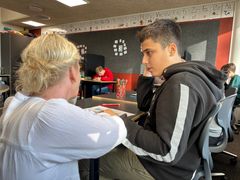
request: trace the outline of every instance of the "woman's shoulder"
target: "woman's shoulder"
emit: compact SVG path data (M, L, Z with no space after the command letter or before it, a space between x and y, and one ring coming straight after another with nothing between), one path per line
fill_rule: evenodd
M70 122L69 119L73 120L77 118L82 111L82 109L74 105L69 103L67 100L63 99L51 99L49 100L48 100L43 103L41 108L38 114L38 118L43 120L46 121L51 124L51 123L55 124L56 123L56 119L61 125L64 122Z
M52 110L53 112L51 113L54 113L54 111L64 111L68 109L71 109L73 105L69 103L66 99L58 98L54 99L45 100L43 108L44 107L43 111L44 110L46 109L47 111L49 108L50 112Z

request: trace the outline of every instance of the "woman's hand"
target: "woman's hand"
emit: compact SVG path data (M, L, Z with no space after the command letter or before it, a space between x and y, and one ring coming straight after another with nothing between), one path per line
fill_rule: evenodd
M106 109L102 111L110 115L111 116L117 115L117 116L119 115L110 109Z

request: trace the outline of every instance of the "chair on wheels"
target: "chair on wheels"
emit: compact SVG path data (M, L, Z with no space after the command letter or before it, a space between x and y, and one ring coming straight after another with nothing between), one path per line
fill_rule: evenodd
M235 127L235 129L239 130L237 129L239 128L236 128L240 126L240 104L234 106L233 115L233 120ZM238 132L237 134L239 134Z
M236 133L237 132L238 135L239 133L239 132L237 128L237 126L240 126L240 104L236 105L233 106L232 122L231 126L232 124L233 131L234 129ZM234 94L238 92L238 88L234 87L232 87L228 88L225 92L225 96L228 96Z
M229 88L225 90L225 95L226 97L237 93L238 89L238 88L233 87L229 87Z
M204 126L200 136L198 144L198 148L201 154L201 163L194 176L193 180L198 180L203 177L204 177L205 180L212 180L211 171L213 167L213 165L211 153L209 147L209 132L210 126L213 121L215 121L216 116L220 109L222 105L220 101L219 103L217 103L216 107L214 107L208 116L207 121Z
M237 94L236 93L232 95L230 95L221 100L220 102L222 105L215 119L217 123L222 129L221 141L218 142L214 144L210 144L209 146L211 154L212 153L223 153L232 157L231 160L232 163L236 163L237 161L237 155L235 155L224 150L226 149L227 143L233 140L233 133L231 127L231 122L232 110L235 99ZM223 176L224 178L225 174L223 173L212 173L212 176Z
M227 113L226 111L225 118L225 119L229 119L230 118L230 125L228 128L228 142L232 142L233 140L233 133L232 129L235 122L236 124L236 120L234 118L234 110L236 107L234 104L236 97L237 96L238 88L232 87L228 88L225 92L225 96L230 98L227 98L229 102L228 101L230 112ZM231 157L233 157L230 160L232 164L236 164L237 162L237 155L234 154L224 150L223 153L230 156ZM230 117L230 113L231 111L231 117ZM229 97L230 95L232 97ZM224 118L223 116L222 118ZM227 107L226 108L227 110Z
M239 107L237 106L239 105L235 106L237 105L234 105L232 111L232 118L231 122L232 130L233 130L238 133L235 134L238 134L239 133L236 125L237 124L237 120L234 115L234 109ZM225 95L226 97L237 93L238 92L238 88L233 87L229 87L229 88L225 90Z

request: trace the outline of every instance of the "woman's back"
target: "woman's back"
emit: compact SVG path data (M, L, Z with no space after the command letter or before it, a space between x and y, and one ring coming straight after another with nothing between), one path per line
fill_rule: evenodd
M0 152L0 159L1 163L0 174L1 179L22 180L63 179L68 178L75 179L79 179L78 167L77 160L85 158L96 158L106 153L112 149L116 143L120 143L125 136L124 130L125 128L123 123L120 119L120 124L109 117L99 116L92 112L80 108L69 103L64 99L52 99L48 101L38 97L28 97L18 92L10 102L7 109L2 115L0 123L1 127Z

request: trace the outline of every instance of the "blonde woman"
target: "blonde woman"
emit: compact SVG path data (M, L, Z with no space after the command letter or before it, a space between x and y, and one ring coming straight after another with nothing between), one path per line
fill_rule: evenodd
M47 34L34 39L22 53L22 64L18 71L17 92L15 96L7 99L5 105L5 109L1 117L0 122L0 179L5 180L43 180L80 179L77 163L79 159L96 158L108 152L121 142L126 136L126 130L122 119L111 112L102 114L101 116L68 103L68 100L77 95L80 82L80 72L79 61L80 57L77 48L70 42L62 36L54 34Z

